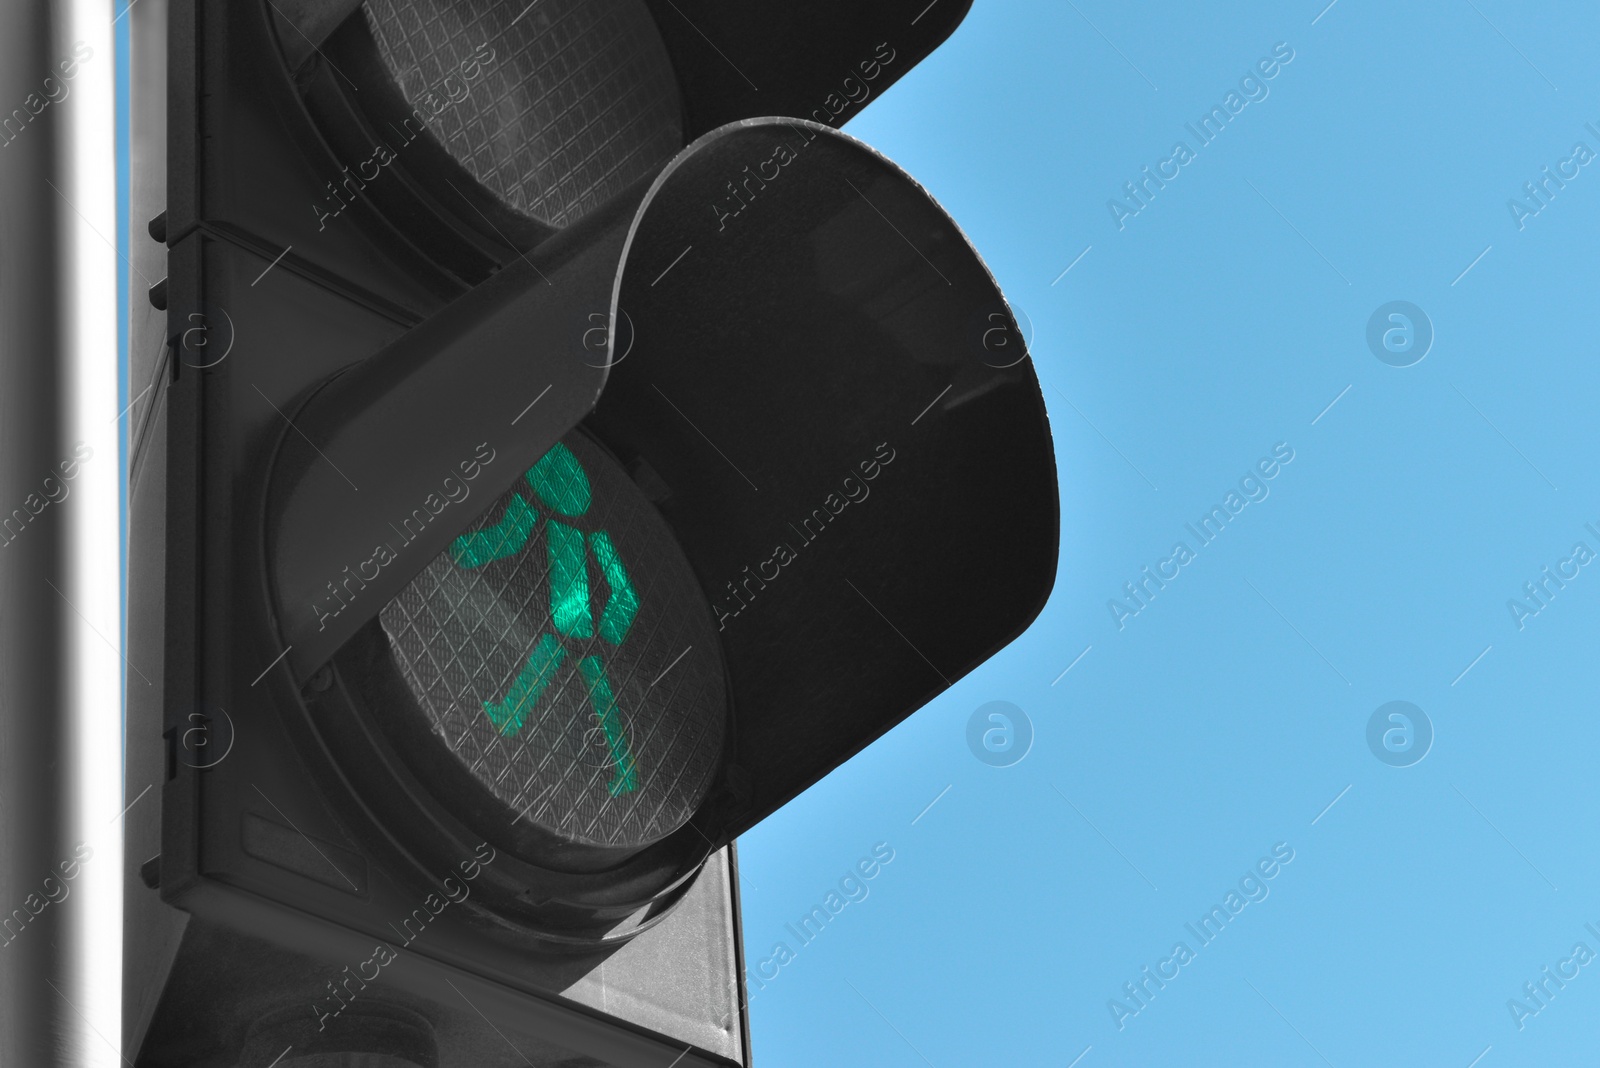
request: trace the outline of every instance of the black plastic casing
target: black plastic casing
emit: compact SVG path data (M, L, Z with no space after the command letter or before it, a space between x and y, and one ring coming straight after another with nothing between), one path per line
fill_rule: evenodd
M134 505L137 531L163 539L163 676L157 705L130 692L129 731L163 731L163 766L136 769L160 782L161 856L129 890L129 919L168 931L165 957L129 960L130 1028L145 1064L226 1065L310 1021L363 1021L349 1006L388 1005L434 1032L439 1065L618 1064L749 1065L732 839L1020 634L1048 596L1056 553L1055 474L1043 404L1010 313L967 241L921 188L868 149L803 121L714 129L765 109L844 122L870 62L874 97L953 31L965 4L923 8L709 4L696 18L730 55L720 56L666 4L655 11L684 86L686 127L705 141L582 226L518 251L436 201L402 160L384 173L429 213L413 230L375 195L321 226L315 206L344 167L319 60L291 72L277 50L278 19L266 4L175 1L169 30L168 343L161 478ZM289 517L349 510L308 450L339 455L340 414L372 416L371 444L346 443L350 456L403 448L429 361L418 337L449 353L491 290L502 310L548 348L502 364L483 385L483 404L519 408L537 393L539 358L568 383L510 436L504 471L529 463L579 420L651 487L720 616L735 719L723 782L696 822L624 874L563 891L559 877L497 852L488 861L453 815L395 769L350 773L349 752L365 743L382 766L382 738L355 738L359 643L295 641L285 591L316 546ZM829 514L832 486L885 449L896 451L854 529L803 549L811 576L772 582L769 596L730 615L729 589L780 527ZM599 369L572 364L595 312L634 324L638 349ZM789 184L743 182L786 141L803 146ZM415 486L400 476L360 504L376 513L411 500ZM188 744L197 711L215 726L203 760ZM976 558L992 525L1009 531L1010 549ZM540 289L541 271L571 286L554 305ZM376 942L401 950L369 979ZM452 400L440 421L479 419ZM701 421L738 467L708 449ZM768 366L748 360L769 332Z

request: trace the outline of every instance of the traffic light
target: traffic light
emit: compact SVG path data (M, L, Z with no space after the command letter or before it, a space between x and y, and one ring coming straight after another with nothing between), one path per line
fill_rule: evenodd
M832 130L938 46L965 14L965 4L795 5L624 0L365 0L174 1L169 36L167 207L151 229L168 246L161 398L135 459L131 656L164 657L158 697L131 692L128 792L156 779L161 801L131 820L126 1038L144 1065L331 1064L360 1053L407 1065L748 1065L734 839L1015 638L1041 608L1053 581L1058 523L1054 459L1042 399L1014 318L964 235L921 187L869 147Z

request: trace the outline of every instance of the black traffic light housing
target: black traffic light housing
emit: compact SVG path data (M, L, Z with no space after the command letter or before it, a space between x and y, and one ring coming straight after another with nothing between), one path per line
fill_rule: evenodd
M162 719L161 853L141 874L187 921L132 886L129 912L150 922L130 943L130 1029L151 1064L245 1064L270 1047L387 1052L418 1064L617 1063L749 1064L741 994L733 839L1012 640L1042 607L1053 579L1057 534L1055 471L1042 400L1014 319L963 235L918 185L869 149L803 116L841 122L943 40L966 10L952 1L915 12L726 3L695 10L692 24L670 0L648 6L679 84L686 149L559 228L487 194L429 133L411 140L331 216L326 192L402 94L382 77L366 16L315 4L178 2L172 6L168 240L163 709L130 715L130 732ZM574 433L630 476L700 584L692 606L719 647L702 651L726 678L718 767L693 813L655 843L596 857L526 835L508 798L467 800L463 780L422 731L379 614L466 532L488 530L535 462ZM498 459L479 466L471 503L407 533L375 576L348 570L480 445Z

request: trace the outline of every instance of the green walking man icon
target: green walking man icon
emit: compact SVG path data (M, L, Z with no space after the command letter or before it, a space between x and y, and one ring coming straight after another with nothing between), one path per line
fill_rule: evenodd
M585 642L595 637L596 629L590 591L587 558L591 551L610 592L597 624L600 638L612 646L620 646L628 636L640 607L637 594L609 533L601 529L586 533L565 521L586 515L592 500L590 481L570 448L558 443L524 475L539 500L554 513L545 524L550 580L550 613L557 634L542 633L503 700L483 703L484 713L505 738L516 736L568 657L562 638ZM577 666L615 771L606 789L613 798L638 788L638 775L604 659L594 654L580 657ZM513 494L501 520L493 526L457 537L450 554L457 566L471 570L522 552L539 521L539 514L520 493Z

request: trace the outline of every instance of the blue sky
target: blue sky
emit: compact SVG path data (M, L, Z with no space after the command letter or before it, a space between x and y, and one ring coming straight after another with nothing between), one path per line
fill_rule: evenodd
M916 175L966 229L1015 306L1031 318L1061 476L1063 535L1055 595L1029 634L741 840L746 950L755 964L879 842L894 852L854 901L752 997L751 1020L760 1068L819 1065L1433 1065L1488 1068L1576 1063L1600 1043L1600 965L1574 959L1577 943L1600 955L1595 754L1600 572L1575 545L1600 553L1600 497L1594 237L1600 233L1600 172L1574 146L1599 153L1600 81L1592 56L1600 10L1571 2L1526 8L1501 0L1195 5L1068 0L980 0L954 38L847 127ZM1033 749L1013 767L989 767L967 750L967 719L988 701L1011 701L1032 721ZM1367 343L1368 319L1393 300L1420 307L1435 335L1425 357L1405 367L1379 359ZM1368 747L1368 720L1392 700L1420 708L1434 737L1422 760L1394 767ZM1171 564L1173 544L1278 446L1293 450L1214 541ZM1188 931L1281 844L1292 853L1207 946ZM1194 157L1120 225L1108 203L1183 140ZM1149 566L1178 573L1121 626L1107 603ZM1209 145L1185 129L1233 93L1250 98ZM1141 1005L1123 992L1147 967L1177 973ZM1239 89L1279 44L1293 59ZM1183 941L1193 959L1164 964Z

